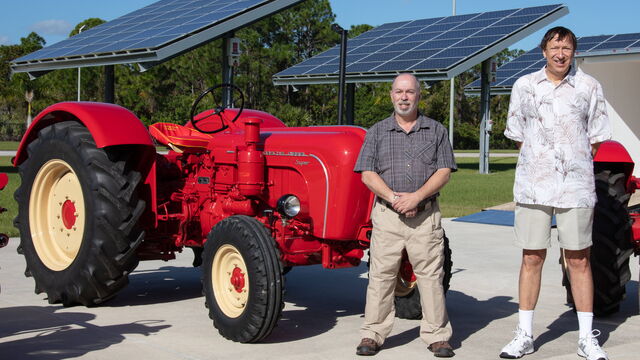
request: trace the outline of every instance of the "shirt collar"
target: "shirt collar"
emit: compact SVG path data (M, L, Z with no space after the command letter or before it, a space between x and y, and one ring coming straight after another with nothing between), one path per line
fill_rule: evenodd
M575 78L577 74L580 70L574 65L572 65L568 73L565 77L561 82L567 82L570 86L575 87ZM538 72L534 73L534 78L536 85L544 81L549 81L547 77L545 69L547 68L545 64Z
M392 131L392 130L404 132L404 131L397 122L395 118L395 113L392 113L391 116L385 119L385 127L387 131ZM427 117L420 113L418 113L417 123L416 121L417 126L413 125L416 132L423 128L429 128L430 126L429 122L430 118Z

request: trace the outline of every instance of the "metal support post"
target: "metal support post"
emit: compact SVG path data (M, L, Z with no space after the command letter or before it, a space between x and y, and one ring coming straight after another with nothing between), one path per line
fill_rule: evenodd
M340 34L341 36L340 54L339 73L339 81L338 104L338 124L340 125L344 124L343 114L344 104L344 100L346 73L347 40L348 31L344 29L337 24L332 24L332 30Z
M354 125L355 115L355 83L348 83L346 91L346 125Z
M223 37L222 46L222 82L224 83L233 84L233 67L229 63L229 45L230 39L235 35L232 33L228 33ZM233 105L233 92L230 87L226 87L222 89L222 102L225 106L230 107Z
M115 76L114 65L105 65L104 68L104 103L115 103Z
M449 119L449 140L452 147L454 146L454 111L455 89L455 77L452 77L450 81L450 96ZM452 2L452 15L455 16L456 14L456 1L454 0Z
M490 122L490 83L491 59L488 59L482 62L481 81L481 109L480 138L479 161L479 173L484 174L489 174L489 136L488 125Z

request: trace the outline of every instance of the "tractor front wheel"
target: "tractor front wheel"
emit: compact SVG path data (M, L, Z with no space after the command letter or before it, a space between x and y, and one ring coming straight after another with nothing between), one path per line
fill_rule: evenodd
M227 218L219 222L210 232L203 253L203 279L205 296L210 318L222 336L233 341L247 343L260 341L269 335L277 323L284 305L284 278L278 250L274 241L263 224L251 217L238 215Z
M40 131L37 138L28 145L28 157L19 167L22 182L15 195L20 210L14 224L20 231L21 240L19 250L24 254L27 265L26 274L34 277L37 293L46 292L50 303L62 302L66 307L78 303L88 306L99 304L109 299L128 282L128 274L138 265L135 249L142 239L143 233L135 226L144 209L144 202L137 198L136 189L141 177L139 173L130 169L128 162L130 152L98 149L89 131L78 122L68 121L48 126Z

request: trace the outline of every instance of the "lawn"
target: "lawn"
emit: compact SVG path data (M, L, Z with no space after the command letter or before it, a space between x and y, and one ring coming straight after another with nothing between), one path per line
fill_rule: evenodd
M452 174L450 181L441 192L440 204L443 217L457 217L474 213L480 211L484 208L512 201L512 189L515 171L516 158L511 156L506 158L490 158L490 174L478 174L478 158L457 158L458 171ZM5 207L8 211L0 215L0 233L4 233L10 236L18 236L18 232L13 226L13 220L17 214L17 205L12 195L19 184L20 179L16 169L10 164L10 157L0 157L0 172L8 173L9 183L5 189L0 192L0 206Z
M458 166L458 171L452 174L450 182L441 190L440 205L443 217L458 217L478 212L485 208L513 201L512 191L517 157L506 157L504 158L490 158L489 168L490 174L478 174L478 158L456 158Z
M0 151L9 150L17 150L18 146L19 146L19 142L15 141L0 141Z

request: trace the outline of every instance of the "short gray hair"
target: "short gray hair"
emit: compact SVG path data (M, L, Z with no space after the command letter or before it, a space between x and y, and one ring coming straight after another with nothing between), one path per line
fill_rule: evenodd
M410 76L414 79L418 93L422 92L420 91L422 90L420 81L418 80L416 76L411 73L405 72L398 74L394 79L392 83L392 87L393 89L393 85L397 79L401 76Z

